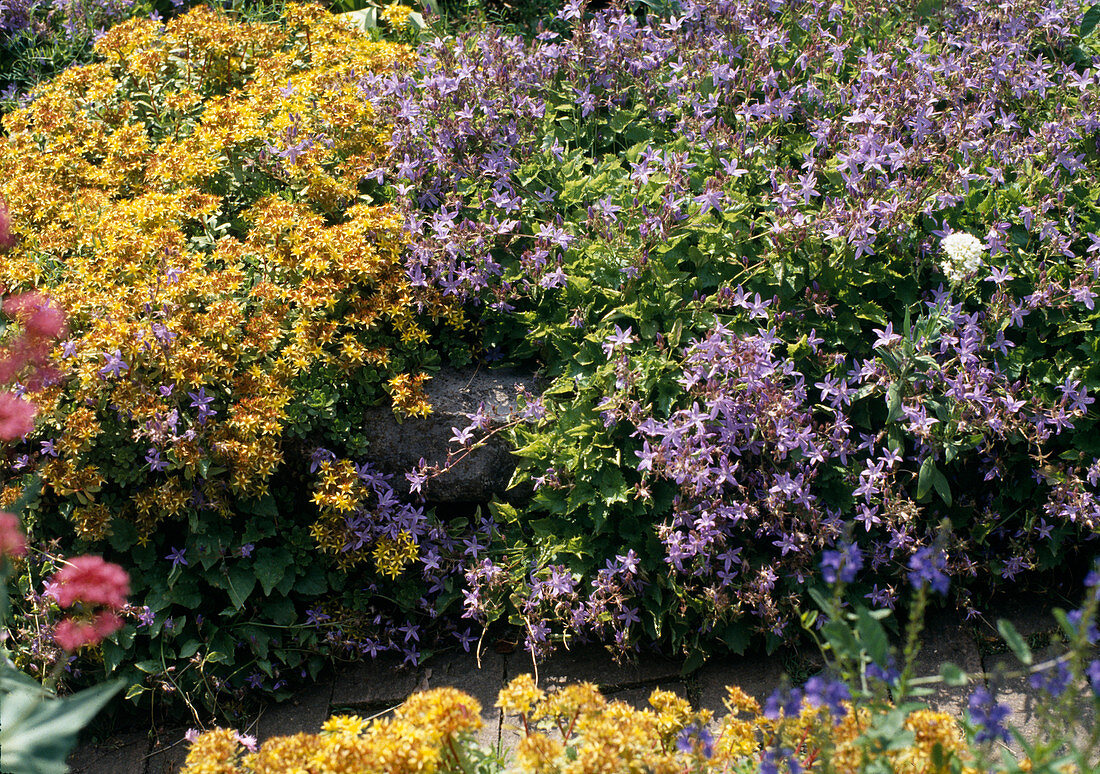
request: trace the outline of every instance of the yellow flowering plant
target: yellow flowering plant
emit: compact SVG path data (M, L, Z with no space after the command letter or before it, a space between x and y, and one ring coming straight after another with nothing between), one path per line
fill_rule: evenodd
M466 322L462 306L436 288L413 285L404 272L403 218L367 176L385 165L388 129L359 91L361 78L410 66L413 54L406 45L372 39L347 20L312 5L289 5L278 23L246 21L203 5L164 24L146 19L125 20L98 39L94 64L69 70L38 91L30 104L5 116L0 144L0 197L8 203L15 244L0 267L0 284L12 290L43 289L67 315L72 335L50 354L63 377L44 387L38 399L41 422L22 445L23 463L9 473L0 499L8 504L31 478L41 479L43 493L28 512L32 530L124 555L141 577L134 590L149 605L142 633L158 636L186 662L184 681L157 670L162 687L175 693L188 679L209 694L244 684L278 686L282 672L315 670L318 633L298 621L309 600L342 586L334 567L303 561L325 529L296 473L313 443L362 451L353 427L366 406L389 403L400 417L426 415L423 369L439 362L438 341L460 342ZM364 547L382 577L395 577L418 553L406 532ZM103 648L108 672L137 659L133 626ZM157 684L130 666L134 696ZM246 658L233 651L238 640L253 644ZM210 671L220 663L226 672L212 683Z
M500 693L497 704L519 727L522 736L506 762L479 746L473 734L481 724L479 704L474 699L450 687L415 694L389 718L369 721L341 715L327 720L320 733L272 738L250 753L233 730L216 729L197 736L189 751L183 774L261 774L296 771L344 774L423 772L464 773L505 771L515 774L591 774L798 771L851 773L875 770L922 774L971 771L965 738L951 716L919 708L905 714L891 746L874 760L869 759L863 734L871 725L871 710L846 705L839 717L804 700L791 714L771 715L738 687L728 687L727 714L716 720L708 710L695 711L687 700L669 691L653 690L645 709L605 698L593 684L582 683L547 692L537 688L529 673L513 679Z

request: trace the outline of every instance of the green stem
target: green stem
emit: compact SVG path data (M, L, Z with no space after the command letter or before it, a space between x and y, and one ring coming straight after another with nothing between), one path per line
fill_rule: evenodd
M898 684L898 694L895 700L900 703L908 693L912 680L912 676L915 660L921 648L920 634L923 629L924 615L928 601L928 585L925 581L918 589L914 603L911 608L906 628L906 641L904 649L904 668Z

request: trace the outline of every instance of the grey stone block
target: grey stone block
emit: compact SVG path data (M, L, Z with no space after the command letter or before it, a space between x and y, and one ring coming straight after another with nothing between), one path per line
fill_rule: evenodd
M132 732L114 736L93 745L80 745L69 757L70 774L143 774L146 766L146 755L150 747L149 735L144 732Z
M500 689L503 687L506 670L507 656L491 652L482 654L479 668L474 654L463 654L435 659L423 670L422 689L450 687L460 690L472 696L481 704L482 728L478 735L478 741L485 746L496 748L500 741L501 711L495 706Z
M791 683L781 655L771 656L736 656L713 660L704 665L694 676L698 689L698 709L707 709L714 713L716 719L728 714L724 704L728 693L727 688L733 686L738 687L762 705L770 694L786 682Z
M334 679L330 705L337 712L344 709L377 711L393 707L401 703L418 687L419 671L402 667L400 658L390 654L385 654L372 661L364 662L340 669Z
M311 688L303 690L292 699L283 702L268 704L249 722L240 731L255 736L260 744L273 737L287 736L302 732L317 733L323 723L329 716L330 701L333 693L333 684L328 680Z
M399 424L388 407L369 410L363 417L362 430L371 443L367 457L385 471L393 473L395 489L406 494L409 486L403 474L414 468L422 457L431 465L444 465L455 427L464 428L470 424L466 415L474 413L483 404L486 415L496 420L505 419L516 406L516 387L521 384L530 392L536 392L532 375L506 371L463 370L441 372L425 383L425 392L433 408L432 414L423 419L405 419ZM510 450L501 438L493 438L485 446L470 454L446 473L429 481L422 494L431 502L485 502L504 493L515 466Z
M682 680L663 681L658 684L619 690L603 693L609 701L620 701L640 710L652 709L649 700L655 690L671 691L685 700L689 700L689 692L686 682Z
M959 618L958 614L944 611L936 611L927 614L924 627L920 637L921 647L914 662L912 673L914 677L939 675L943 663L951 662L969 675L977 675L981 673L983 665L975 633L972 626ZM954 687L938 684L931 695L920 699L932 709L960 718L965 711L968 700L976 685L973 679L968 686Z
M184 765L190 744L183 739L187 729L181 728L174 728L166 730L155 731L155 737L150 745L146 762L145 774L178 774Z
M509 679L524 673L530 673L537 677L539 686L545 689L570 683L589 682L596 684L605 694L620 689L645 686L663 681L675 681L680 679L683 661L653 654L640 655L635 662L617 663L604 648L592 645L574 646L569 650L559 650L536 666L522 650L513 655L509 664Z

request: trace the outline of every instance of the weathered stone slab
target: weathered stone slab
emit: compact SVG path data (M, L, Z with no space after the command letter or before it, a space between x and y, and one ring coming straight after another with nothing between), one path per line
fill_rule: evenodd
M914 662L912 673L914 677L921 677L938 675L944 663L951 662L969 675L980 675L983 665L974 628L959 618L957 614L944 611L935 611L927 614L920 639L921 647ZM969 685L958 687L947 686L941 683L935 686L932 695L920 698L932 709L961 718L966 709L969 698L977 684L972 680Z
M149 738L147 732L133 732L113 736L94 745L80 745L68 759L71 774L143 774L146 766L146 755L150 747Z
M516 387L521 384L530 392L536 391L532 375L507 371L463 370L441 372L425 383L425 392L434 410L427 418L397 421L389 408L372 409L363 417L362 431L370 441L368 458L385 471L394 474L394 487L403 493L408 493L408 483L403 475L414 468L422 457L431 465L444 465L455 428L464 428L471 423L466 415L476 412L481 405L486 415L495 420L503 420L516 406ZM510 450L501 438L493 438L485 446L470 454L446 473L429 481L422 490L425 498L432 502L485 502L504 493L515 466Z
M367 661L339 669L334 680L330 706L336 712L346 709L358 711L363 710L381 710L401 704L418 686L419 671L402 667L400 657L390 654L385 654L372 661Z
M1014 654L1005 647L996 629L996 620L1004 618L1012 624L1029 645L1033 656L1032 666L1048 663L1063 655L1066 649L1059 636L1060 630L1050 610L1050 603L1040 599L1022 598L1011 604L1003 603L986 610L982 624L983 640L983 664L989 676L988 686L997 701L1008 706L1012 712L1007 723L1019 730L1029 740L1046 740L1067 735L1082 744L1096 723L1091 689L1084 685L1068 688L1065 698L1071 702L1076 699L1068 713L1069 727L1051 703L1053 698L1045 691L1031 685L1030 668L1022 664ZM1021 748L1013 737L1006 746L1014 753L1019 753Z
M242 732L254 735L261 744L272 737L287 736L302 732L317 733L323 723L329 716L330 703L333 693L333 684L331 680L327 680L311 688L305 689L290 700L265 706Z
M178 774L184 765L189 747L189 743L185 741L184 736L187 729L183 728L174 728L155 732L155 738L150 746L146 763L145 774Z
M539 686L545 689L570 683L583 682L593 682L605 693L621 689L679 680L682 668L682 661L655 654L643 654L638 656L636 661L617 664L605 648L590 645L574 646L569 650L560 650L536 666L532 662L527 654L521 651L513 655L509 664L509 679L523 673L529 673L537 677Z
M489 652L482 654L480 668L473 654L464 654L434 659L423 671L421 687L425 689L451 687L462 691L477 699L481 706L482 728L478 734L478 740L481 744L495 748L500 743L501 731L501 712L495 705L500 690L503 686L506 673L507 656Z
M732 656L720 659L713 659L702 667L694 676L698 689L698 709L708 709L714 713L715 718L720 718L727 714L725 703L728 687L736 686L763 705L772 692L783 685L786 673L782 658L777 655L772 657L764 656Z

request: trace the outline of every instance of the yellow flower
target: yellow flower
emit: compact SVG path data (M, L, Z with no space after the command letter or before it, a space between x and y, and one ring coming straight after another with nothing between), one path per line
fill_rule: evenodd
M413 13L413 9L401 4L396 3L384 6L378 15L392 28L399 31L405 30L409 23L409 16Z
M231 729L218 728L200 735L189 749L181 774L241 774L242 771L237 764L238 758L243 749L239 742L237 733Z
M544 699L545 693L537 687L533 677L530 673L524 673L511 680L498 694L498 699L495 705L507 713L511 713L523 716L530 714L535 705Z

